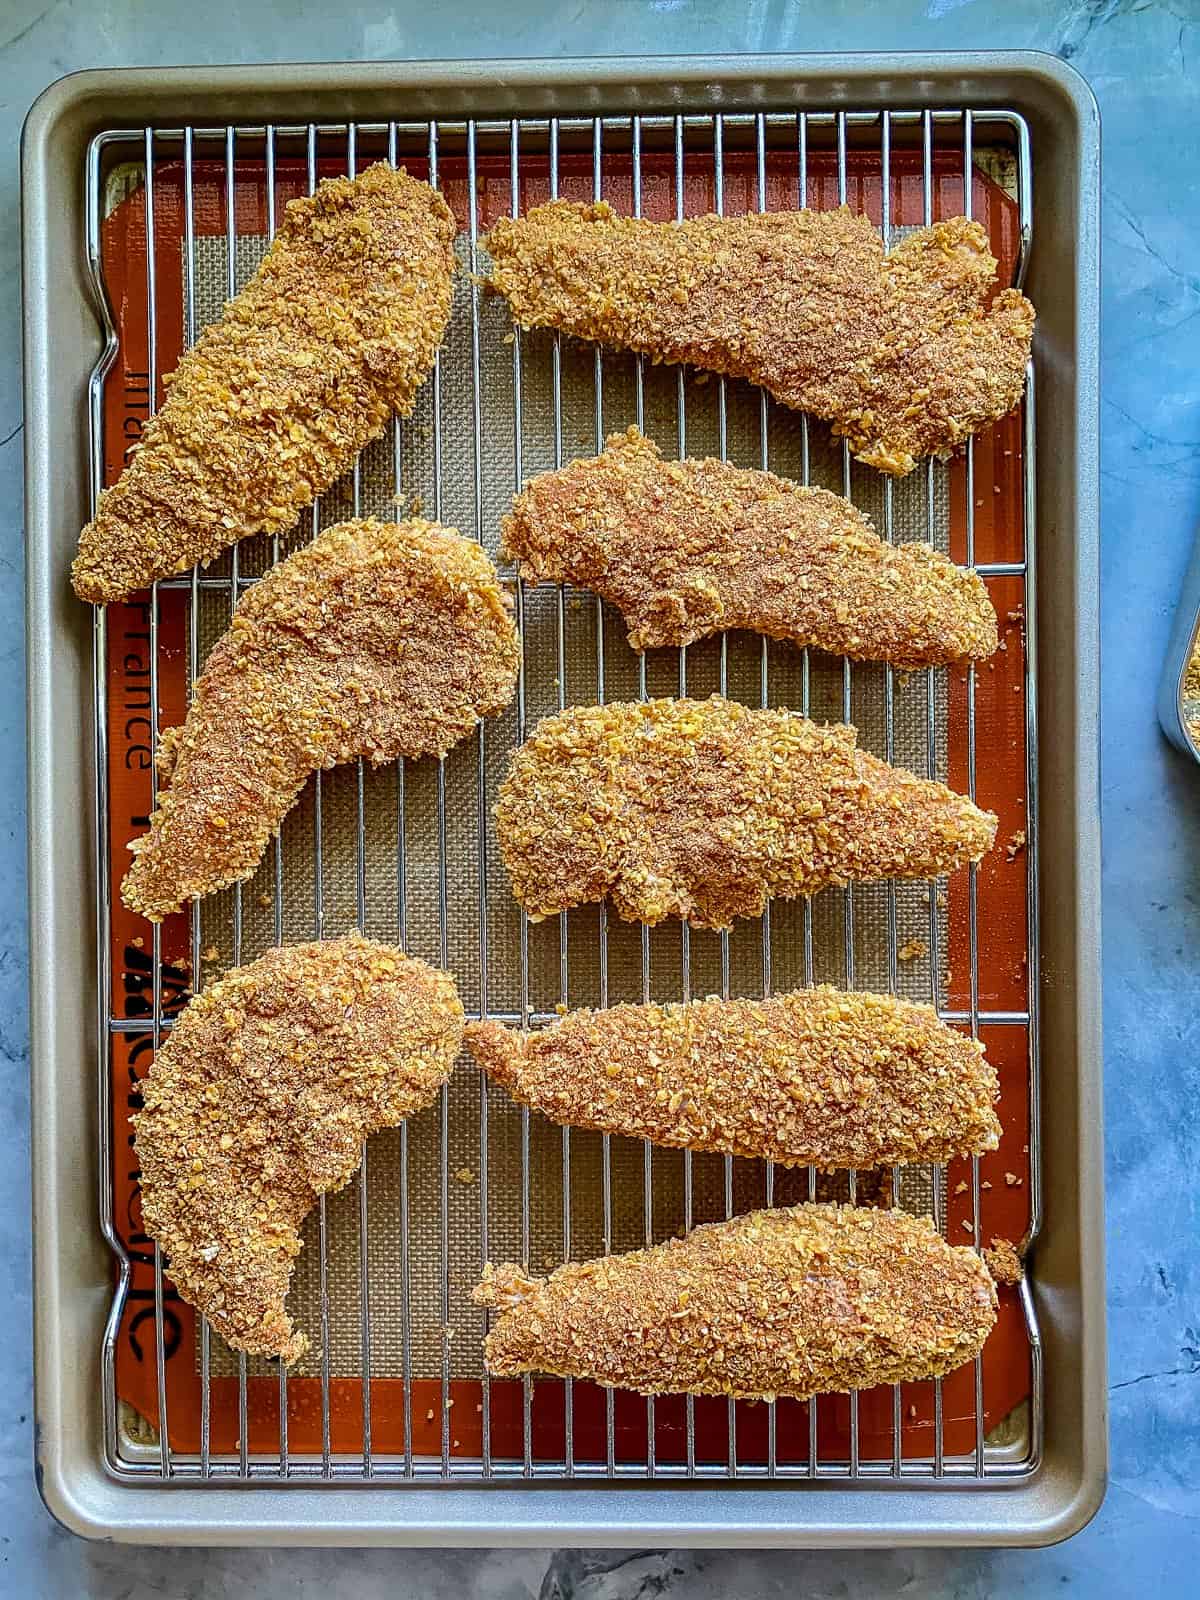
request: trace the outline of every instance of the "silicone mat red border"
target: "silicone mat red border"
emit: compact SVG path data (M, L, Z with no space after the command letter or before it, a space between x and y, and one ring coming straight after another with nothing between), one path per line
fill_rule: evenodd
M989 578L1006 648L976 675L977 798L1000 814L999 845L978 871L979 1003L988 1010L1027 1010L1026 870L1017 842L1025 829L1025 716L1020 577ZM150 804L149 608L145 602L108 607L109 792L114 1019L152 1015L151 929L119 902L129 839L144 828ZM112 1034L114 1218L132 1263L129 1296L117 1338L117 1394L150 1420L157 1416L153 1249L143 1231L128 1116L153 1053L149 1034ZM104 388L104 482L115 482L149 412L145 195L140 189L118 205L103 225L101 261L121 344ZM1001 1079L1005 1135L1000 1150L981 1160L983 1238L1022 1238L1029 1218L1028 1028L1006 1024L981 1030ZM977 562L1023 560L1022 421L1014 415L976 440L974 537ZM157 397L182 348L183 173L166 159L155 166ZM201 1384L195 1361L195 1317L167 1280L163 1346L171 1447L193 1455L200 1450ZM983 1356L984 1431L989 1431L1031 1392L1031 1359L1023 1315L1014 1291L1002 1288L1000 1318ZM158 619L160 723L168 727L186 712L186 595L163 590ZM975 170L972 213L987 226L1003 282L1009 281L1018 243L1016 207L981 171ZM943 1447L946 1456L970 1452L975 1444L974 1371L967 1366L943 1381ZM288 1384L287 1438L291 1458L322 1451L320 1380L294 1377ZM949 1004L962 1011L970 1005L966 875L949 886ZM401 1380L371 1379L372 1450L376 1457L403 1451L405 1418ZM253 1376L247 1387L247 1451L275 1457L280 1439L279 1385ZM189 996L188 919L179 915L163 927L161 987L164 1015L177 1011ZM577 1463L605 1460L605 1392L579 1382L574 1387L574 1453ZM535 1464L563 1459L565 1415L561 1383L536 1385L532 1451ZM858 1395L860 1460L892 1458L893 1397L890 1387ZM359 1380L333 1380L330 1390L330 1442L334 1455L362 1451L362 1395ZM522 1390L515 1382L490 1385L492 1457L522 1455ZM193 215L196 234L225 234L225 163L195 161ZM932 1455L933 1385L904 1385L901 1452L906 1461ZM418 1379L411 1388L411 1446L416 1456L441 1454L441 1383ZM923 221L921 158L897 149L891 158L891 218L896 227ZM235 220L239 233L266 233L264 163L252 159L235 164ZM477 1458L481 1445L480 1384L453 1383L452 1457ZM638 1397L616 1394L615 1430L617 1462L647 1460L647 1407ZM212 1378L210 1450L215 1457L238 1450L237 1380ZM700 1399L695 1404L696 1462L724 1462L728 1456L727 1404ZM848 204L880 221L881 183L877 156L851 150L847 160ZM849 1441L850 1399L832 1395L817 1405L819 1460L845 1460ZM510 210L508 162L480 157L476 175L480 229ZM655 1460L661 1465L685 1460L685 1408L682 1398L665 1398L655 1405ZM782 1400L777 1405L777 1460L783 1465L808 1460L808 1407ZM950 673L950 782L967 787L966 675ZM643 156L643 214L662 220L675 214L671 158ZM724 206L729 214L756 207L754 158L729 151L724 166ZM767 1407L738 1403L738 1464L766 1465ZM961 163L957 154L934 152L934 220L962 211ZM949 1168L947 1232L952 1241L971 1237L970 1162ZM797 156L771 152L767 170L767 208L795 205ZM808 161L808 203L818 209L837 205L834 158L814 151ZM951 548L965 559L967 477L961 457L951 467ZM440 186L464 228L469 200L464 162L445 156L440 165ZM606 195L619 212L632 206L629 159L606 157ZM686 214L713 209L713 176L698 159L685 183ZM591 157L561 157L560 193L590 199ZM532 155L521 162L522 206L549 198L546 161ZM277 206L308 190L304 163L281 160L276 169ZM322 177L344 170L338 162L321 162ZM427 176L424 162L409 161L409 170Z

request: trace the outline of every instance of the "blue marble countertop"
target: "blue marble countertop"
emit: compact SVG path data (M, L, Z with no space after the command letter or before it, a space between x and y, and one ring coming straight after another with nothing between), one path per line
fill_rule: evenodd
M585 0L553 7L517 0L501 6L265 0L218 8L171 0L4 0L0 7L0 126L8 156L0 172L0 655L0 870L0 1112L9 1133L9 1156L0 1166L0 1296L9 1308L9 1335L0 1354L0 1596L114 1597L306 1594L504 1600L629 1600L650 1595L922 1595L1057 1594L1073 1584L1089 1596L1130 1595L1153 1585L1185 1595L1200 1567L1200 1189L1193 1172L1200 1121L1200 1032L1195 995L1200 919L1200 774L1161 739L1155 720L1155 690L1175 598L1200 515L1200 291L1195 242L1200 211L1200 9L1195 0L896 0L883 7L865 1ZM22 116L43 85L81 66L198 63L611 53L615 43L629 53L1038 48L1070 60L1095 88L1103 115L1103 523L1106 1131L1112 1472L1107 1501L1092 1525L1065 1546L1038 1552L703 1553L184 1551L88 1546L57 1528L38 1501L33 1484L30 1409L26 1018L19 249L17 143Z

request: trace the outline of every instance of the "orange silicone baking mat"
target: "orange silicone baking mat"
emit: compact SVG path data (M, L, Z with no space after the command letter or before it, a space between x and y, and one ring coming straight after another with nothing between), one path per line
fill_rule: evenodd
M742 1403L731 1409L723 1401L662 1398L651 1408L639 1397L618 1393L612 1401L611 1432L605 1392L578 1381L568 1399L561 1381L537 1380L528 1399L520 1382L481 1382L481 1314L460 1314L481 1261L475 1234L488 1207L501 1211L517 1180L513 1138L501 1128L486 1152L470 1078L476 1069L467 1061L458 1066L449 1142L457 1178L419 1178L424 1160L433 1174L442 1133L436 1107L413 1121L404 1150L415 1184L404 1206L405 1238L398 1241L395 1215L386 1223L388 1244L371 1262L372 1356L366 1405L360 1366L331 1351L327 1385L315 1366L301 1367L286 1383L286 1419L281 1419L281 1387L276 1370L252 1362L245 1375L244 1434L238 1368L213 1338L207 1393L202 1377L196 1315L174 1293L167 1268L163 1300L163 1388L170 1446L179 1456L246 1454L257 1460L278 1461L283 1434L290 1459L323 1454L360 1458L368 1425L371 1456L475 1462L486 1445L491 1459L540 1464L632 1463L639 1467L727 1462L733 1449L739 1467L802 1464L814 1454L820 1462L843 1462L850 1454L851 1402L848 1396L822 1397L813 1407L784 1400L772 1407ZM1002 651L974 674L975 794L1001 818L997 846L978 871L976 884L977 976L972 984L969 891L966 873L955 875L935 909L940 938L938 986L941 1005L967 1028L973 1002L982 1016L980 1034L1001 1077L1004 1136L1000 1149L979 1161L979 1216L975 1220L972 1163L952 1163L939 1196L950 1241L1022 1239L1030 1222L1029 1081L1029 988L1027 929L1025 683L1023 640L1023 421L1017 413L977 439L971 475L962 454L938 471L939 503L950 550L960 562L967 555L967 495L971 492L975 562L1015 569L988 575L987 584L1001 621ZM150 597L108 608L107 645L108 762L111 880L111 971L112 1177L116 1228L131 1260L131 1280L117 1336L117 1396L156 1429L160 1413L153 1246L141 1229L137 1171L128 1119L154 1051L154 991L161 996L161 1017L169 1021L187 1001L193 981L193 938L189 915L170 918L161 929L161 967L155 983L152 929L122 906L118 887L128 861L128 841L144 829L152 803L151 648L156 645L155 677L160 728L181 720L186 710L190 668L192 591L186 586L159 588L152 627ZM145 183L113 184L102 231L102 267L120 344L104 386L104 482L115 481L149 414L151 392L159 405L166 396L162 377L173 369L186 342L188 323L205 321L197 260L222 276L228 272L227 240L236 238L234 277L242 283L268 235L266 163L260 149L229 162L205 150L186 165L166 155L153 166L153 270L148 274ZM899 1410L902 1431L897 1442L895 1397L890 1387L857 1396L857 1450L861 1460L926 1460L934 1452L935 1392L932 1383L904 1385ZM999 1322L987 1345L980 1366L982 1434L991 1435L1031 1393L1031 1356L1024 1316L1015 1290L1002 1286ZM482 152L474 163L475 193L470 193L466 161L447 140L436 177L465 235L473 202L480 238L495 219L510 212L513 186L509 156ZM451 1281L451 1325L441 1331L454 1355L436 1355L405 1331L412 1308L395 1310L402 1272L417 1274L421 1256L453 1232L455 1256L439 1269ZM945 780L964 791L969 784L968 683L965 670L938 674L939 738ZM976 166L971 209L989 231L1002 283L1010 282L1019 243L1017 208L1000 183ZM455 431L470 406L468 386L455 375L464 350L450 339L439 376L440 442L443 474L468 474L474 467ZM518 978L512 965L516 916L493 851L487 909L469 915L498 931L492 941L491 994L511 993ZM976 1372L968 1365L941 1384L941 1451L948 1457L972 1453L977 1439ZM925 185L921 151L894 149L890 161L890 221L895 230L919 225L924 221ZM663 221L675 215L678 171L672 152L647 150L641 155L640 202L644 215ZM852 207L881 222L881 170L878 152L852 149L845 153L845 196ZM754 151L730 149L723 153L721 202L727 215L758 207L761 198ZM270 862L263 877L247 887L240 957L249 959L273 937ZM935 148L932 159L931 209L934 220L963 211L961 153ZM767 152L764 206L776 209L797 205L801 161L795 148ZM810 150L805 159L805 202L818 209L839 203L838 161L831 151ZM689 150L682 185L684 215L712 210L716 199L712 157ZM205 909L203 979L210 980L230 961L228 904ZM305 159L280 153L272 168L276 218L289 199L307 192L314 173ZM678 1229L679 1178L669 1153L654 1154L664 1203L655 1202L654 1231L659 1238ZM627 148L604 156L603 195L620 212L634 204L633 161ZM799 969L800 918L796 908L779 908L771 921L778 975ZM558 157L558 192L573 198L592 198L596 173L591 153L564 151ZM525 209L549 197L551 180L547 156L541 147L519 158L519 203ZM546 463L535 438L553 427L531 380L520 426L536 443L526 450L526 471ZM758 949L758 930L742 928L732 941L734 984L752 992L761 975L746 952ZM422 800L420 773L397 779L418 786L398 827L415 855L432 814ZM533 1174L535 1186L545 1186L553 1215L561 1203L562 1171L554 1168L559 1134L537 1145L548 1152ZM399 431L418 480L431 447L427 411ZM764 1176L755 1163L738 1162L734 1186L739 1207L764 1202ZM531 930L533 988L544 970L556 969L557 930ZM866 699L880 694L883 670L856 669L852 705L855 720L872 717ZM563 356L564 404L591 407L592 390L576 403L570 387L575 375L591 371L592 352L577 351ZM711 985L717 946L711 935L693 936L697 993ZM488 508L512 490L512 450L508 447L508 482L489 486L482 503L488 526L472 528L494 551L497 528ZM619 626L606 633L610 682L619 683L633 661ZM531 603L526 639L527 673L534 653L550 648L554 630ZM693 654L689 692L706 694L715 688L715 656L700 649ZM384 909L372 879L372 933L396 938L399 928L393 894ZM688 417L711 416L716 385L688 375ZM483 340L495 344L497 360L508 361L507 322L493 306L482 321ZM466 1231L455 1221L425 1230L421 1209L441 1205L444 1194L472 1223ZM866 468L853 467L853 495L878 515L879 481ZM331 1223L350 1231L341 1248L353 1255L359 1203L339 1207L330 1201ZM774 1200L804 1198L806 1175L776 1171ZM580 1135L569 1185L592 1184L596 1169L586 1153L591 1148ZM632 418L618 409L621 391L610 375L605 404L606 432L625 426ZM381 1166L394 1160L398 1146L386 1143L383 1164L372 1155L373 1205L392 1206L393 1191L381 1191ZM678 974L666 958L658 963L654 999L678 998ZM865 1203L890 1193L891 1173L883 1180L859 1174L855 1195ZM547 368L551 340L530 335L523 342L520 359ZM812 461L840 463L840 454L814 426ZM346 1348L362 1343L358 1307L353 1303L334 1308L352 1322ZM504 723L489 739L499 765L512 740L512 724ZM315 173L322 178L346 171L345 157L322 154ZM792 704L787 666L780 664L771 701ZM448 793L460 779L464 794L472 784L473 749L467 748L459 780L450 771ZM202 652L220 622L215 612L197 622ZM550 1228L551 1240L534 1264L562 1259L559 1234ZM154 291L154 375L150 375L148 275ZM478 976L463 980L468 1009L481 1009ZM590 979L580 979L568 1002L595 1003ZM356 917L338 902L341 925L324 922L323 932L340 934ZM868 988L880 971L865 957L859 963L859 981ZM415 480L412 489L430 515L434 489ZM338 829L327 821L322 857L339 848ZM594 698L579 671L568 699ZM536 994L533 1008L552 1012L558 993ZM697 1220L703 1220L708 1189L697 1179ZM511 1254L512 1241L500 1226L489 1240ZM897 681L896 693L925 697L925 687ZM270 557L246 551L243 576ZM590 1191L576 1200L580 1216L599 1203ZM410 172L428 177L428 160L405 159ZM208 586L205 604L228 608L229 598L214 594ZM595 924L581 913L582 937L595 938ZM795 429L795 419L779 419L772 406L772 427ZM742 640L747 660L757 660L758 641ZM352 491L347 486L325 498L343 504ZM320 1367L320 1329L308 1326ZM693 420L688 438L705 438L705 428ZM675 376L655 372L651 382L675 384ZM770 661L782 664L785 646L774 645ZM227 560L211 570L218 577L229 572ZM407 1339L407 1358L390 1356ZM839 715L837 705L821 703L824 714ZM837 974L818 971L817 977L839 982ZM296 538L312 536L307 519ZM340 842L352 853L355 847L349 834ZM832 683L835 663L821 669ZM926 946L916 961L933 961ZM869 904L860 922L871 928ZM475 886L475 859L466 878ZM659 435L669 452L676 440ZM918 504L909 489L904 504Z

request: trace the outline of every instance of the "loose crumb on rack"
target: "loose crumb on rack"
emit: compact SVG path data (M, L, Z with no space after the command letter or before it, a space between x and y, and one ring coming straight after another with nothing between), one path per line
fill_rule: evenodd
M1022 830L1017 830L1011 836L1006 846L1006 856L1011 863L1026 845L1026 833Z
M464 1166L460 1166L454 1170L453 1175L456 1181L462 1184L467 1185L473 1184L476 1180L476 1176L474 1172L470 1167Z
M1006 1185L1010 1187L1022 1186L1023 1180L1019 1175L1006 1171L1004 1175Z
M983 1251L985 1261L995 1281L999 1284L1014 1286L1020 1283L1024 1275L1022 1262L1015 1246L1011 1241L993 1237L990 1247Z
M897 958L902 962L907 963L927 957L929 951L928 944L923 940L916 937L905 942L897 951Z

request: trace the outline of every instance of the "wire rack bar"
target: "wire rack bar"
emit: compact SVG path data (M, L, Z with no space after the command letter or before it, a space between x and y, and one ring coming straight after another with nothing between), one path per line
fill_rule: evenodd
M310 1484L325 1481L353 1487L395 1487L407 1481L427 1483L552 1482L566 1477L564 1456L540 1458L526 1474L520 1461L496 1459L490 1479L482 1480L478 1458L455 1457L445 1473L437 1457L417 1457L413 1473L405 1473L399 1460L377 1457L371 1480L364 1479L359 1458L348 1460L335 1459L331 1474L324 1474L319 1461L293 1460L287 1481ZM283 1482L275 1458L250 1461L244 1473L236 1463L214 1462L207 1481L201 1474L198 1461L174 1454L172 1481L197 1485L210 1481L232 1486L248 1482L275 1483ZM620 1480L729 1483L728 1464L699 1462L693 1470L684 1465L659 1461L651 1473L643 1459L620 1458L615 1463L613 1476ZM973 1453L964 1459L948 1458L940 1475L941 1481L1002 1486L1029 1476L1029 1463L1000 1459L988 1463L983 1480L976 1474ZM890 1461L863 1460L856 1475L850 1471L847 1458L823 1457L815 1478L840 1484L884 1485L894 1480ZM806 1464L780 1462L773 1473L767 1466L740 1462L736 1481L806 1481L815 1476ZM125 1460L117 1476L145 1483L159 1480L158 1467L139 1458ZM904 1483L931 1484L936 1480L931 1462L908 1459L904 1471ZM575 1475L581 1482L604 1482L610 1480L605 1461L577 1461Z
M551 386L553 417L553 465L557 470L563 463L562 334L554 332L551 348ZM565 1262L572 1258L571 1128L564 1124L561 1130L562 1210L562 1251ZM567 591L565 585L559 584L556 595L557 703L560 712L567 704L566 621ZM563 1381L565 1455L564 1476L574 1477L575 1380L567 1376ZM570 1004L569 949L569 928L567 912L558 915L560 1004L565 1008ZM559 119L551 118L548 127L549 195L555 200L559 195Z
M497 1021L513 1026L543 1027L556 1022L560 1012L531 1009L527 1012L491 1008L487 1014L488 1020ZM990 1010L982 1007L977 1014L980 1026L1028 1027L1031 1023L1033 1012L1014 1010ZM110 1017L105 1020L110 1033L123 1035L152 1033L153 1025L151 1018ZM942 1006L938 1010L939 1019L953 1025L970 1025L970 1011ZM159 1032L164 1035L169 1033L175 1025L175 1018L164 1015ZM465 1014L469 1020L479 1020L483 1015L479 1008L465 1007Z
M803 115L810 129L832 142L840 117L849 131L870 137L886 114L894 129L911 131L918 139L927 117L935 128L957 129L961 124L961 109L908 110L891 108L886 111L804 112L784 111L720 113L725 131L744 135L747 146L752 144L760 114L768 131L793 130L797 115ZM279 123L247 122L234 125L235 137L247 141L265 139L269 125L282 146L303 148L314 135L321 149L345 147L346 123ZM372 148L387 146L394 132L399 145L425 149L429 122L399 119L387 121L357 120L358 136ZM711 137L711 113L680 114L666 110L638 114L643 137L659 135L669 143L678 122L702 144ZM469 121L474 123L477 141L491 149L508 141L513 118L443 118L436 123L443 138L466 142ZM973 109L975 126L1017 129L1025 124L1018 113L1000 108ZM590 141L593 115L558 116L559 131L583 147ZM119 128L98 133L96 143L100 150L113 143L141 142L146 130L139 128ZM170 124L152 129L155 142L181 143L188 131L187 126ZM200 147L225 140L226 127L195 127L192 134ZM524 128L547 130L547 118L517 118ZM608 115L602 119L606 126L628 125L628 116Z
M483 430L479 289L477 278L478 256L478 195L475 123L468 123L467 176L470 209L468 223L471 322L473 451L472 456L474 536L482 543L484 523ZM478 943L480 974L480 1014L485 1020L489 1014L488 969L489 964L487 903L488 883L488 799L486 757L487 746L486 723L480 722L477 733L477 797L478 867L477 890L480 909ZM478 1074L479 1109L480 1259L488 1260L489 1099L487 1074ZM481 1377L482 1461L485 1475L491 1472L491 1391L489 1375L484 1371ZM482 1332L486 1334L489 1319L485 1310L481 1317Z
M885 249L890 249L892 244L891 207L891 116L885 113L880 120L881 200L881 231ZM898 988L898 911L896 885L890 881L887 886L888 962L888 990L895 995ZM890 661L884 668L885 720L884 758L891 764L895 757L895 671ZM892 1474L899 1478L903 1471L902 1408L902 1387L897 1383L893 1388L892 1425ZM888 544L895 544L894 483L888 478L884 482L883 533ZM891 1181L892 1205L899 1207L901 1190L900 1168L893 1167Z
M227 592L231 581L227 578L216 578L200 575L179 577L159 580L160 593L175 590L191 591L194 581L202 589L209 589ZM1025 577L1026 567L1025 562L980 562L975 569L983 578L1008 576ZM237 580L241 589L251 588L261 580L258 574L241 574ZM565 587L568 595L587 594L587 591L573 591L569 585Z
M530 1111L523 1105L520 1115L521 1219L522 1260L529 1261L531 1252ZM519 491L523 484L522 335L519 327L513 326L512 373L514 404L514 490ZM527 730L527 678L526 587L518 565L516 580L516 606L521 645L517 692L517 741L524 742ZM527 1027L530 1015L530 968L529 919L524 907L519 910L520 1023ZM533 1475L532 1417L534 1380L528 1373L522 1379L522 1472L527 1478ZM516 217L520 212L521 125L515 118L510 125L509 163L511 213Z
M643 144L642 117L635 115L630 120L631 176L632 215L639 219L643 214L642 148ZM651 1246L654 1241L653 1210L653 1145L645 1140L643 1148L643 1234L645 1246ZM656 1423L656 1401L652 1395L646 1398L647 1470L653 1475L657 1458ZM644 427L645 393L645 358L638 353L634 367L635 397L635 422L639 429ZM642 1000L646 1004L651 1003L651 961L649 928L644 926L641 930ZM638 658L638 698L643 703L648 699L646 655L643 651Z
M613 1233L611 1136L606 1132L602 1137L602 1228L604 1254L611 1254ZM595 420L594 441L597 454L603 449L605 434L604 424L603 349L597 344L593 356L594 404ZM597 703L604 704L606 695L605 666L605 612L603 600L597 595L594 600L596 640ZM608 947L608 909L603 903L599 912L598 944L599 998L601 1008L609 1004ZM592 158L592 195L595 202L603 200L603 121L597 117L593 123ZM615 1470L615 1393L609 1388L605 1393L605 1465L607 1475L612 1476Z

